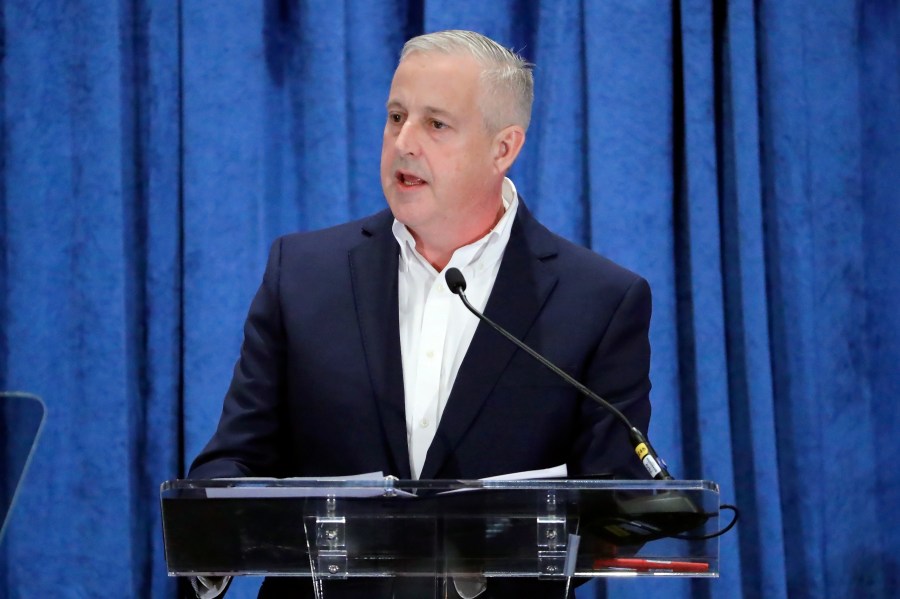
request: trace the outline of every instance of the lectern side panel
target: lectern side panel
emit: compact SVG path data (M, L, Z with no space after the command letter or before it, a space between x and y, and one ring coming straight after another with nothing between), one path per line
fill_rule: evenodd
M163 501L168 568L173 573L215 572L220 573L243 572L266 572L276 564L288 570L308 571L308 558L305 550L306 544L303 532L303 507L296 502L273 500L253 500L229 499L207 502L190 499L170 499Z
M168 569L171 574L262 574L311 576L310 552L314 562L330 548L319 536L323 532L317 522L330 514L327 499L224 499L210 500L182 498L162 500ZM385 513L377 500L358 501L350 499L340 502L340 513L346 520L345 541L338 549L349 556L352 564L351 575L386 576L397 571L432 573L437 567L435 559L435 523L433 518L420 516L414 509L407 513L393 500L390 513Z

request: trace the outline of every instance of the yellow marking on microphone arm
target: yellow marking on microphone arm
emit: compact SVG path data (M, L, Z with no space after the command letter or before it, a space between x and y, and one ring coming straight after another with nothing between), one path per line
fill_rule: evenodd
M647 455L649 454L649 450L645 443L640 443L635 447L635 451L639 459L643 459Z

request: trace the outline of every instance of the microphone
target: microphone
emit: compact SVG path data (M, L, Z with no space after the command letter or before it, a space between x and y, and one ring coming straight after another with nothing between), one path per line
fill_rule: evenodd
M630 422L627 417L611 404L552 363L544 357L472 306L465 295L466 281L460 270L454 267L447 270L445 274L445 280L450 291L459 296L466 308L477 317L575 388L613 414L629 430L629 438L636 454L651 477L657 480L673 480L663 460L661 460L645 435Z
M666 491L652 496L640 495L630 498L613 498L615 516L605 514L591 526L609 542L615 545L639 545L662 537L690 538L675 536L702 526L713 515L703 511L684 493L676 491ZM466 281L460 269L450 267L445 274L445 280L450 291L459 296L466 308L481 320L586 396L602 406L611 413L628 429L630 441L636 454L651 477L657 480L674 480L664 463L643 433L629 421L627 417L607 401L568 374L472 306L465 295ZM737 521L737 512L735 508L735 518L726 528L708 536L694 538L710 538L728 531Z

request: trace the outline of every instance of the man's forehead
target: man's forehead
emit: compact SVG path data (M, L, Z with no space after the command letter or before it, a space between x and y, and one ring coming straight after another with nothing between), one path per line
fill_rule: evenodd
M440 53L426 53L418 52L403 59L399 64L393 75L391 87L392 96L399 85L415 82L424 79L432 79L427 83L436 90L448 87L457 88L468 83L474 86L480 85L481 65L472 58L464 55L460 56Z
M426 104L420 108L426 115L435 116L446 116L450 114L449 108L441 107L442 106ZM408 108L401 98L399 98L392 96L388 101L386 107L389 110L407 110Z

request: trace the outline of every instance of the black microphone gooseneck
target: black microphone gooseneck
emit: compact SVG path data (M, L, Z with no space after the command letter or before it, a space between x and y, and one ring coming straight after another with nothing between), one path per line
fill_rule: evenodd
M449 268L445 274L445 279L450 291L459 296L467 309L477 317L582 393L602 406L613 414L629 430L629 437L635 452L652 478L659 480L673 480L665 465L656 452L645 435L638 429L614 406L568 374L487 317L471 305L464 292L466 285L465 278L458 268Z

